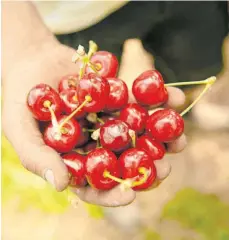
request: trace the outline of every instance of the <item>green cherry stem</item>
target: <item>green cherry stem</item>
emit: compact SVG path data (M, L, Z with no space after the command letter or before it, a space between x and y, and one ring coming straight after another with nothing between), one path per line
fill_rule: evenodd
M85 99L83 103L77 108L68 116L64 119L64 120L59 126L60 130L73 116L74 118L74 115L78 112L88 103L92 101L92 100L91 96L87 95L86 97L85 95Z
M51 121L54 128L58 129L59 127L59 125L57 119L53 110L51 106L52 105L50 101L49 100L45 100L47 101L44 101L43 106L47 108L48 108L49 111L51 115Z
M102 124L106 123L102 120L102 119L97 117L97 121Z
M143 176L140 180L136 181L134 181L131 179L126 179L124 180L116 177L110 174L109 171L104 171L103 176L106 178L112 179L112 180L117 182L125 186L125 187L130 188L135 187L141 185L146 182L146 181L148 177L148 170L146 168L142 167L141 166L138 170L139 173L143 175Z
M83 132L93 132L97 130L95 129L91 129L83 128Z
M205 82L206 86L205 87L201 93L199 95L192 103L193 104L191 104L179 115L183 116L192 109L195 104L196 106L196 104L209 89L216 80L216 77L209 77L211 78L207 79L209 81L204 80L207 82Z
M212 84L216 81L216 77L215 76L211 76L213 77L210 77L204 80L198 81L182 82L170 83L164 85L167 87L176 86L180 86L195 85L211 84Z

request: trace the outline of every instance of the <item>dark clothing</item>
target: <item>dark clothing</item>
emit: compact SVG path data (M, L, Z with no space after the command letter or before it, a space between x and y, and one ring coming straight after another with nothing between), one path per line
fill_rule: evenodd
M166 82L170 82L196 80L200 80L219 73L222 67L222 43L225 37L228 33L228 21L227 2L209 2L187 2L155 1L145 2L141 1L139 2L131 2L126 5L99 23L85 30L76 33L65 35L59 35L58 38L61 42L75 48L80 44L84 46L88 46L88 41L92 40L96 42L101 50L105 50L113 52L120 60L123 42L129 38L141 38L146 49L154 55L155 59L156 67L164 76Z

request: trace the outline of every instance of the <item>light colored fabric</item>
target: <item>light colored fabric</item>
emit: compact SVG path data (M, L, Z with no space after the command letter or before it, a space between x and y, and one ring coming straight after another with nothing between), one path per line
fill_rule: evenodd
M47 26L53 33L58 34L65 34L79 31L89 27L97 23L105 18L129 2L127 1L94 1L96 0L88 1L79 1L77 0L73 1L69 1L64 0L60 1L33 1L39 12L42 18Z

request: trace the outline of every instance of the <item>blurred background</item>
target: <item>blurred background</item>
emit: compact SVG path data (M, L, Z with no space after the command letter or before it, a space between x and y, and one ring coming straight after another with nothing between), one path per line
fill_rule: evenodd
M188 139L188 145L182 153L176 154L169 154L165 157L172 163L172 173L157 189L138 194L137 201L129 206L113 209L112 214L108 214L111 210L83 203L68 191L57 193L44 181L25 170L20 164L16 154L7 139L2 134L2 240L61 240L65 239L72 240L191 240L229 240L229 97L228 93L229 85L229 38L225 38L222 48L224 66L211 90L200 102L186 118L186 127L185 132ZM194 99L202 87L185 89L188 104Z

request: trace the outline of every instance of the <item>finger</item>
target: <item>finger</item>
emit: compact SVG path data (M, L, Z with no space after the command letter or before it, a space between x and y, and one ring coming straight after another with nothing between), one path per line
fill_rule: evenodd
M187 139L185 135L186 134L182 134L179 138L172 142L167 144L167 152L170 153L178 153L182 151L183 151L187 144Z
M186 97L185 96L184 92L178 88L174 87L169 87L167 88L168 94L168 100L164 107L174 108L175 109L181 107L185 102Z
M11 104L4 105L3 112L3 128L6 136L13 146L19 156L23 166L30 171L40 176L45 179L57 189L55 190L61 191L67 187L69 181L67 168L61 159L58 153L49 147L44 144L41 133L39 132L37 124L28 110L25 104L15 104Z
M124 190L121 186L122 185L119 185L108 191L105 191L97 190L89 186L84 188L72 188L72 191L77 194L77 195L81 200L89 203L106 207L113 207L124 206L129 204L134 200L136 196L135 192L131 189Z
M168 177L171 172L172 167L170 163L167 159L164 158L164 159L154 161L155 166L156 168L157 174L157 178L160 182L161 181Z
M154 69L154 63L153 56L148 53L144 48L141 41L137 39L129 39L124 43L123 50L119 74L119 78L125 81L128 87L130 96L129 95L130 102L136 101L132 93L132 84L135 79L143 72L147 70Z

